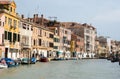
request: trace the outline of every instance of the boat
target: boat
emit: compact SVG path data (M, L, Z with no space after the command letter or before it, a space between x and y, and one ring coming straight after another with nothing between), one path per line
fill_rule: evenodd
M30 59L30 63L33 64L35 64L37 60L35 59L37 58L33 57Z
M7 68L8 68L7 64L4 64L0 63L0 69Z
M55 61L61 61L65 59L63 58L55 58L51 60Z
M0 60L5 60L6 63L8 68L10 67L14 67L20 65L13 60L14 59L8 58L3 58Z
M0 61L0 69L7 68L8 68L8 65L7 65L5 60L3 59L1 60Z
M47 57L41 57L40 60L40 62L48 62L49 61Z
M27 58L23 58L21 61L21 64L35 64L36 62L36 58L34 57L30 58L31 59Z
M29 58L22 58L21 63L22 64L30 64Z

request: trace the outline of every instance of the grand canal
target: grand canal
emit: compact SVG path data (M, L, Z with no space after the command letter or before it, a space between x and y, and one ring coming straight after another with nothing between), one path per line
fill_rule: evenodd
M47 63L43 63L37 62L36 64L30 65L26 65L22 66L24 65L18 67L6 69L0 69L0 79L120 79L120 67L118 63L112 63L109 61L101 59L90 59L85 60L76 60L60 61L52 61Z

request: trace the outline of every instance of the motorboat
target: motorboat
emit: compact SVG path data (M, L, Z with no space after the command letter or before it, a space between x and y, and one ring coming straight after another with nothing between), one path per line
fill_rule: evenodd
M29 58L22 58L21 63L22 64L30 64Z
M48 62L49 61L47 57L41 57L40 60L40 62Z
M30 63L33 64L35 64L37 60L35 59L37 58L33 57L30 59Z
M8 68L8 65L7 65L5 60L3 59L1 59L0 62L0 69L7 68Z
M3 58L0 60L5 60L7 67L14 67L19 65L13 60L14 59L9 58Z
M7 64L0 63L0 69L7 68L8 68Z
M53 61L60 61L64 60L64 58L54 58Z
M27 58L23 58L21 61L21 64L35 64L36 62L36 58L34 57L30 58L31 59Z

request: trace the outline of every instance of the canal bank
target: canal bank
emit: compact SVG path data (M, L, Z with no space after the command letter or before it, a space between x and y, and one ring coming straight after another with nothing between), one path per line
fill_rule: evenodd
M2 70L2 72L0 72L0 79L9 79L7 78L12 79L119 79L120 77L120 67L118 63L112 63L109 61L102 59L90 59L86 60L82 59L84 60L75 60L61 61L57 62L59 61L53 61L46 63L39 63L39 62L34 65L29 65L21 66L13 68L9 68L9 69Z

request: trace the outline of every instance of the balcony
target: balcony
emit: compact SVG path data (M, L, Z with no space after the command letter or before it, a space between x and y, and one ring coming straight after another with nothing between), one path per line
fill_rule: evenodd
M29 48L30 47L29 44L27 44L21 43L21 48Z
M4 43L5 45L9 45L10 44L9 40L5 40Z

